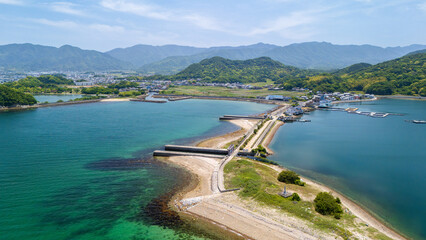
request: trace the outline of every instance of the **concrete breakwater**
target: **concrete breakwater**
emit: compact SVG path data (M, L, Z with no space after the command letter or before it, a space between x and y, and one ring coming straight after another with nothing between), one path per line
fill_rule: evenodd
M273 104L275 105L284 103L282 101L278 101L262 99L250 98L235 97L215 96L209 96L189 95L166 95L158 94L151 97L156 98L181 98L190 99L188 98L197 99L220 100L236 101L240 101L253 102L265 104ZM182 100L184 99L180 99L178 100Z
M219 149L200 147L187 146L173 145L165 145L165 150L168 151L178 151L185 152L204 153L208 153L225 155L228 154L228 150L226 149Z
M256 116L249 116L233 115L226 115L219 117L219 120L226 120L243 119L249 119L260 120L264 119L264 117Z
M130 99L130 101L139 102L143 102L158 103L166 103L167 101L154 100L138 99Z
M94 100L74 101L62 102L48 103L38 104L27 106L20 106L12 107L0 108L0 112L18 111L35 109L40 108L50 107L61 106L73 105L77 104L94 103L99 102L102 100L100 99L96 99Z
M209 148L189 146L175 145L165 145L163 150L157 150L153 152L153 156L200 156L209 157L222 158L228 155L229 153L228 149L223 149ZM253 156L254 154L250 152L243 151L239 151L238 154L240 156Z

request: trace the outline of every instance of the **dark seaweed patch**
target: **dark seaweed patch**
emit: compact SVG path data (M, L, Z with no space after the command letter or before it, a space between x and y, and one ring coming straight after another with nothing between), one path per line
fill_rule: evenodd
M85 165L85 168L90 170L107 171L132 171L144 168L148 165L152 164L153 163L152 158L150 159L128 158L108 158L110 159L105 159L89 163Z

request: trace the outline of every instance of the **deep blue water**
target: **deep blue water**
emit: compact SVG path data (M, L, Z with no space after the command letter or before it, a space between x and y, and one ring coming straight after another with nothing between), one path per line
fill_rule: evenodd
M312 123L296 123L286 124L280 128L271 145L275 153L271 158L285 166L290 168L305 176L326 184L343 193L366 207L401 232L415 239L426 239L426 125L409 123L403 120L408 119L421 119L426 120L426 101L395 100L389 99L371 102L342 104L337 107L357 107L362 111L389 112L406 114L402 116L389 116L385 118L375 118L343 112L323 111L318 110L307 115L303 118L312 120Z
M21 112L0 113L0 240L23 239L176 239L189 239L204 238L203 234L165 227L152 218L152 211L147 206L156 198L168 192L182 181L182 171L154 160L150 157L153 150L161 148L165 144L197 141L203 137L216 135L237 129L233 124L218 121L218 116L226 114L247 114L260 113L274 106L242 102L195 100L186 100L163 104L132 102L98 103L44 108Z

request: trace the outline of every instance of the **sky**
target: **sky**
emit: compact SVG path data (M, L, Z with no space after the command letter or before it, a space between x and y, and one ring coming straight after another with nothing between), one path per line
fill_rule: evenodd
M412 44L426 44L426 1L422 0L75 0L71 1L27 0L0 0L0 45L15 43L29 43L59 47L66 44L86 49L105 51L120 47L128 47L138 44L160 45L171 44L202 47L251 45L260 42L283 46L295 43L315 41L323 41L335 44L368 44L385 47L392 46L404 46Z

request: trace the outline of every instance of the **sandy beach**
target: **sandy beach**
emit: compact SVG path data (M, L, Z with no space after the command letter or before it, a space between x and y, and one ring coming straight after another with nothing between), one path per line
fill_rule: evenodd
M182 167L192 173L198 181L191 188L179 193L170 203L171 207L180 213L194 217L200 217L208 220L215 225L238 234L244 238L253 239L336 239L336 235L324 233L313 227L311 223L295 217L277 209L263 205L253 200L240 198L236 192L214 194L211 186L213 171L222 159L217 158L180 156L178 157L167 157L162 160ZM303 179L309 187L317 191L332 192L334 196L338 196L341 200L344 208L355 216L357 225L365 229L373 227L383 234L392 239L406 239L378 220L365 210L344 196L325 186L305 178ZM240 130L220 136L201 141L197 146L216 148L222 148L228 143L240 139L250 128L256 124L256 120L232 120L231 122L241 128ZM266 148L272 140L276 132L283 123L277 122L266 137L263 144ZM352 231L355 237L362 239L373 239L368 236L357 231ZM313 200L316 196L302 193L298 194L305 200ZM263 164L279 172L285 169L279 166ZM288 190L293 191L294 186L288 185Z

